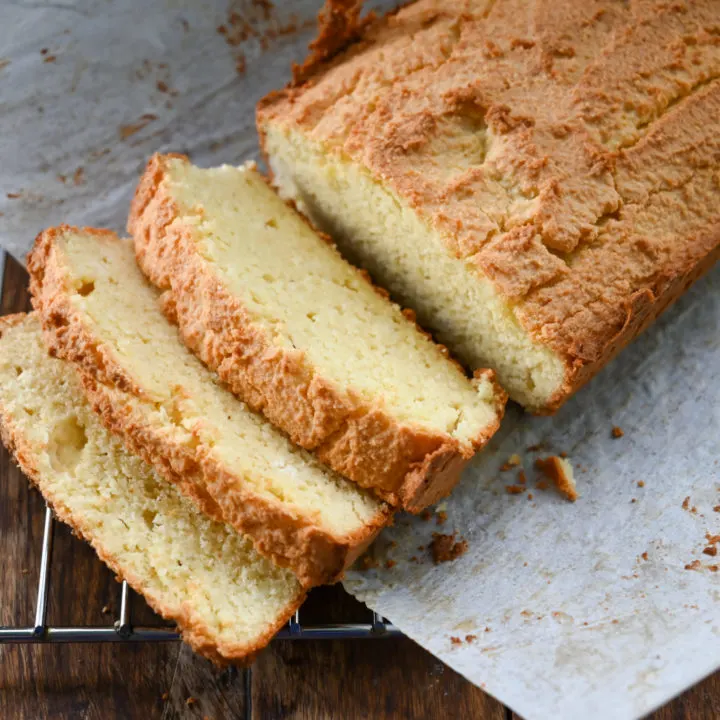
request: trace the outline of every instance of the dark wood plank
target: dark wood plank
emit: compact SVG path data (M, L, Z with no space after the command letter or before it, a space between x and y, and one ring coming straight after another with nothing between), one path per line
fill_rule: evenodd
M720 716L720 672L712 675L660 709L646 718L646 720L717 720Z
M351 720L362 718L385 719L403 718L414 720L450 717L483 720L504 720L506 713L503 706L407 638L342 641L277 641L262 653L251 668L251 717L260 720L304 720L333 717ZM371 612L337 586L314 589L301 611L301 622L369 621Z

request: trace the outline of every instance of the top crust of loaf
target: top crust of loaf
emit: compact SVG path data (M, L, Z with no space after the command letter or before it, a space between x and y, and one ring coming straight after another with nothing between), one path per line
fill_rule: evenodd
M378 502L375 515L359 529L338 537L311 518L295 514L280 501L271 502L246 488L231 471L204 449L181 445L149 425L142 412L136 411L133 397L148 398L147 393L114 357L112 349L95 336L85 323L82 314L71 302L66 268L56 244L66 234L80 233L101 238L112 243L122 242L112 231L60 226L45 231L38 236L28 260L33 307L38 311L50 352L73 362L80 370L84 389L104 425L122 437L130 450L140 455L196 502L202 511L219 521L226 522L252 538L258 551L285 567L290 567L305 587L337 581L348 566L362 553L391 518L390 509Z
M467 460L488 441L499 425L506 397L489 370L479 374L475 382L490 382L495 404L495 419L467 443L460 443L454 436L401 422L379 404L373 404L351 389L343 389L322 376L299 351L278 347L215 273L212 264L201 255L194 240L197 228L185 221L168 185L169 163L190 162L183 155L155 156L150 160L132 203L128 228L134 238L138 262L150 280L168 293L184 342L227 383L231 390L289 434L293 441L315 453L326 464L395 505L416 513L451 492Z
M43 449L29 439L16 420L11 408L0 402L0 437L24 473L39 489L57 517L71 527L76 534L91 544L101 560L123 579L144 596L153 609L167 619L176 621L184 639L194 650L220 665L230 662L250 662L256 653L266 645L302 602L305 596L298 586L294 596L285 589L289 601L276 618L273 624L248 642L232 642L219 638L202 611L191 602L178 606L149 586L146 578L138 574L107 547L102 538L102 533L98 534L73 498L58 490L48 481L47 468L43 469L41 456ZM0 317L0 339L15 328L21 333L39 335L41 327L35 314L22 314ZM75 397L72 407L63 408L63 412L75 410L84 422L91 421L84 415L90 410L83 399ZM64 370L68 375L69 388L66 393L80 390L73 368L68 365ZM124 450L108 437L107 452L111 455L124 455ZM138 474L137 479L140 495L143 491L143 476ZM60 365L60 361L47 358L45 362ZM29 357L22 357L23 365L33 360ZM9 383L5 390L12 394ZM145 466L146 473L151 474L151 469ZM39 422L44 423L48 420L40 417Z
M298 132L330 154L367 168L373 177L391 189L442 235L449 253L470 263L478 274L489 278L534 340L551 348L566 364L565 380L541 410L553 411L647 325L718 258L720 238L716 167L720 161L720 46L717 42L717 4L713 0L667 3L554 0L486 2L421 0L368 26L361 38L327 63L317 54L303 71L300 83L269 95L258 107L258 126L262 137L270 126Z

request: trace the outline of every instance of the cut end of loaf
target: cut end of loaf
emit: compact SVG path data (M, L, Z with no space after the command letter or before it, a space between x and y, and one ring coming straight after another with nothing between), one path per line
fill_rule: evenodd
M516 317L513 310L476 267L453 257L439 233L429 226L400 198L371 176L367 170L313 141L300 132L286 128L279 119L263 126L264 148L273 172L273 179L283 197L291 199L321 228L335 237L341 250L352 260L366 267L377 281L391 289L395 299L416 309L420 323L432 329L440 341L446 344L467 367L492 367L512 399L535 411L554 407L566 393L568 371L564 360L549 348L532 339Z

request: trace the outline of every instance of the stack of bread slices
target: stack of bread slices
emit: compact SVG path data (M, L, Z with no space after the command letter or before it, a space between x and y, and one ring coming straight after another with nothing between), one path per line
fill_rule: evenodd
M0 419L4 442L59 516L92 544L100 557L166 617L174 619L191 647L219 662L248 661L295 611L310 586L337 581L399 509L417 513L449 493L467 462L498 429L506 398L488 370L470 376L364 273L343 259L331 241L279 197L253 165L200 169L178 154L151 158L130 207L128 239L102 229L59 226L40 233L28 258L34 313L3 318L0 330Z

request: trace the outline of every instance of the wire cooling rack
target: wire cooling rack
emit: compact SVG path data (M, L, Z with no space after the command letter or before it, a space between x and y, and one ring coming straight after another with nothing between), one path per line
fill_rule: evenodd
M131 620L129 586L123 580L120 592L120 611L118 619L111 626L68 626L62 627L48 626L46 622L48 595L51 573L52 545L54 518L50 508L46 507L45 513L39 577L34 621L32 625L24 627L0 627L0 643L64 643L87 642L161 642L180 640L180 634L172 628L134 627ZM325 624L302 625L299 609L285 627L276 635L276 639L348 639L390 637L402 635L401 631L374 612L369 623Z

